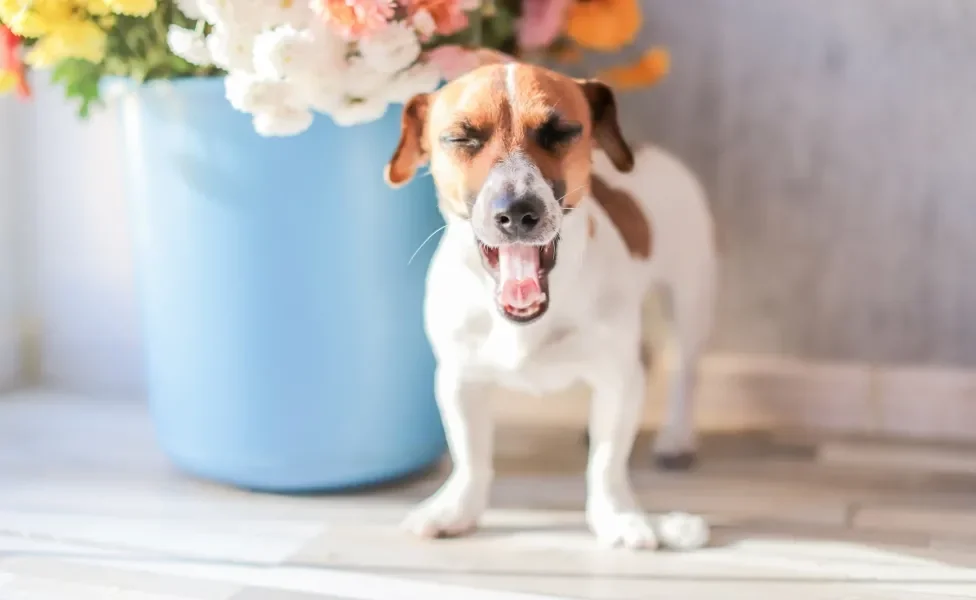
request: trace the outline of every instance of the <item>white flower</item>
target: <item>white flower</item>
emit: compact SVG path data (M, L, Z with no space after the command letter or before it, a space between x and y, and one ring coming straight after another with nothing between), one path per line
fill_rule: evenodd
M302 52L308 45L308 35L306 31L298 31L288 25L261 32L254 41L253 54L254 65L258 74L266 77L285 78L288 70L304 52Z
M312 21L314 14L310 0L263 0L270 2L273 12L274 25L289 25L298 29L307 27Z
M459 5L462 10L466 12L471 12L475 11L480 8L482 4L482 0L461 0Z
M225 26L221 24L216 24L207 39L207 46L215 64L229 71L240 70L253 70L253 52L254 36L246 31Z
M202 19L212 24L225 23L231 21L233 12L232 3L227 0L197 0L193 3L200 14Z
M298 30L286 25L264 32L257 37L254 44L254 64L258 73L268 77L305 79L318 78L338 78L340 73L345 67L345 44L329 32L309 29Z
M433 36L436 31L436 23L433 17L427 9L421 9L412 17L412 24L421 38L426 40Z
M282 107L276 110L256 112L253 121L256 132L265 137L280 136L292 136L303 132L311 126L314 116L309 110L290 107Z
M212 64L213 62L205 37L197 31L183 28L172 24L167 33L167 43L173 53L193 64L204 66Z
M235 22L240 25L262 29L268 29L283 25L289 25L298 29L308 27L314 15L310 0L202 0L213 2L220 2L224 5L221 11L224 15L221 20Z
M442 80L442 75L437 67L429 63L418 63L395 75L385 88L385 98L391 103L406 103L409 99L418 94L433 92L438 88Z
M434 32L435 25L430 13L423 13L411 23L397 22L364 40L349 42L332 31L325 23L313 18L312 0L176 0L190 18L201 18L212 26L209 37L177 26L170 29L168 40L174 52L197 64L212 63L226 70L225 90L228 101L237 110L250 114L256 131L263 136L289 136L303 132L313 123L314 111L329 115L339 126L350 126L377 120L386 113L390 101L404 102L415 94L432 91L440 84L440 74L434 66L420 62L421 43L415 28L421 29L424 39Z
M358 48L363 60L370 68L379 73L390 74L396 73L416 62L421 52L421 46L416 34L405 22L395 22L388 25L378 32L359 41Z
M379 72L370 67L362 58L354 57L348 61L347 65L339 78L342 88L346 95L356 98L363 98L373 96L380 92L382 87L390 82L390 74Z
M180 12L188 18L194 20L205 20L205 15L201 7L199 0L176 0L175 3Z
M252 113L263 112L273 112L287 108L299 108L303 105L301 92L289 82L263 79L246 72L230 72L225 79L225 93L228 100L235 109L244 112Z
M266 6L255 0L196 0L204 20L213 25L232 30L249 32L253 35L269 26Z
M345 96L337 80L327 78L313 77L294 81L295 85L304 102L312 109L318 112L327 114L343 105Z
M381 97L363 98L347 98L339 105L331 110L329 114L337 125L344 126L352 126L374 121L382 117L386 112L389 104Z
M347 56L349 52L349 42L337 34L325 22L318 22L309 27L308 31L314 43L312 48L310 48L312 61L316 64L315 72L321 77L336 78L340 77L347 67Z

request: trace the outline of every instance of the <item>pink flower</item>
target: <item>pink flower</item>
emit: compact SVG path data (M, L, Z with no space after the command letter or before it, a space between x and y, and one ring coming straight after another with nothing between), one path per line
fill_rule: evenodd
M463 47L456 45L443 45L428 51L425 56L427 60L439 69L445 80L452 80L478 67L480 64L475 53Z
M522 16L517 24L517 42L520 47L527 50L536 50L545 48L551 45L562 31L564 25L566 12L570 4L570 0L523 0L522 11Z
M424 57L441 71L443 78L449 81L457 78L481 66L494 63L514 61L512 57L496 51L485 49L472 50L456 45L442 45L427 52Z
M370 35L384 28L394 16L394 5L388 0L315 0L315 7L326 23L341 35L350 39L355 39Z

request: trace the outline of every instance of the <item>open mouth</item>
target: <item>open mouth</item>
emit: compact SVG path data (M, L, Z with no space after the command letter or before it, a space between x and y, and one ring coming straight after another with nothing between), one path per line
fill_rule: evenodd
M528 323L540 317L546 312L549 302L548 276L555 264L558 239L541 246L518 244L508 244L497 247L491 247L479 242L484 265L497 281L496 303L501 313L510 320L519 323Z

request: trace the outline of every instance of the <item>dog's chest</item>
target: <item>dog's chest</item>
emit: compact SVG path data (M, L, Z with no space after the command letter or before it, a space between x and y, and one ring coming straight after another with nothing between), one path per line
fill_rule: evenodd
M486 337L481 348L480 356L483 367L490 370L492 378L500 385L532 393L548 393L558 391L572 385L580 375L589 361L581 330L571 326L558 326L536 330L526 330L501 323L494 327Z

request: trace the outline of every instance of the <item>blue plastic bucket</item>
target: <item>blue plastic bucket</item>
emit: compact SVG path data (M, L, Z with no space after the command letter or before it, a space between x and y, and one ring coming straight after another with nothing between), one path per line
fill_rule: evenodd
M307 133L289 138L263 138L254 133L250 119L227 104L221 79L186 79L131 88L119 97L129 191L134 212L137 259L146 333L150 406L160 443L171 459L189 473L246 488L279 492L341 489L384 482L426 468L444 453L445 441L433 394L433 357L423 330L422 308L426 270L436 240L432 240L408 266L411 255L442 223L430 178L421 178L397 192L386 187L381 174L399 136L399 106L377 122L347 129L320 115Z

